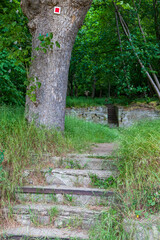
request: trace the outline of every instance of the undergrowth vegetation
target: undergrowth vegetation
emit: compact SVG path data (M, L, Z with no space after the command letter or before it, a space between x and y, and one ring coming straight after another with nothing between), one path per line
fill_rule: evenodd
M118 139L119 143L119 149L115 156L118 160L119 177L116 180L112 179L111 183L115 183L119 195L123 205L121 207L115 206L111 207L101 215L101 218L90 232L90 239L119 240L129 240L133 239L132 233L126 233L124 230L124 224L123 219L128 217L135 219L149 218L151 214L159 213L160 209L160 160L160 120L155 120L153 121L147 121L138 123L129 128L120 130L120 134ZM91 177L95 187L96 186L104 188L110 187L110 182L101 181L94 176Z
M21 185L21 178L23 171L27 166L35 164L34 155L41 159L44 153L48 153L54 156L64 154L71 151L80 151L88 148L91 143L111 142L118 141L119 149L113 157L118 160L119 177L116 179L111 177L105 181L99 180L96 176L92 176L92 182L94 186L101 188L112 188L116 189L122 198L124 210L111 208L101 216L101 220L90 233L91 239L129 239L123 229L123 217L128 216L139 219L143 217L148 217L150 214L159 212L160 208L160 168L160 120L149 121L141 122L129 128L120 130L114 129L110 129L106 126L104 126L67 116L66 118L65 131L63 135L53 129L47 130L45 127L37 128L34 123L28 124L24 117L24 107L12 107L2 106L0 109L0 188L2 195L1 205L4 201L9 203L14 197L15 187Z
M129 239L129 234L126 233L123 229L122 218L120 212L115 209L111 208L109 208L107 212L103 212L100 217L100 219L97 219L97 221L94 227L90 229L90 239L95 240L99 239L100 240L122 240L131 239L130 237Z
M129 202L129 210L134 211L137 217L147 216L150 213L156 212L160 210L160 167L160 120L155 120L153 121L149 121L143 122L136 124L128 129L122 130L120 136L120 146L118 154L120 175L119 178L119 183L126 200L126 203Z
M113 97L104 97L100 98L82 97L84 96L77 97L73 97L67 96L66 105L69 108L83 108L100 106L104 106L108 104L112 104L126 106L132 105L134 104L144 106L142 105L150 104L147 106L159 108L160 103L156 97L148 98L150 97L140 98L129 98L125 96Z
M66 125L65 129L64 136L59 132L58 132L53 129L48 130L44 128L37 128L34 123L28 124L24 117L24 107L12 107L2 106L0 109L0 150L1 154L0 158L0 176L4 176L0 180L0 188L2 193L2 197L8 200L12 197L16 186L21 184L20 180L23 170L27 166L31 165L36 164L33 156L36 155L40 159L44 153L48 153L54 156L59 155L68 151L79 151L88 147L91 142L109 142L114 140L118 135L117 130L110 130L108 127L95 124L69 117L66 118ZM1 166L2 161L2 168Z

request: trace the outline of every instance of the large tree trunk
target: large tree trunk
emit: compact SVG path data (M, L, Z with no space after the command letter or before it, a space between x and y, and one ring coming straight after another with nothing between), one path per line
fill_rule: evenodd
M92 0L22 0L21 2L22 10L29 20L29 27L33 37L32 44L32 54L35 58L32 63L30 69L30 77L37 78L41 85L40 89L36 89L36 102L32 102L28 96L26 99L26 106L27 118L30 123L34 119L37 125L44 125L48 127L56 127L63 131L64 129L65 108L66 102L66 94L67 90L68 74L72 49L75 39L77 33L82 24L88 10L89 10ZM38 39L39 35L45 35L52 32L54 41L55 43L57 40L61 47L59 48L54 45L53 50L49 50L45 53L34 50L41 43ZM61 15L54 14L54 9L55 5L61 7Z

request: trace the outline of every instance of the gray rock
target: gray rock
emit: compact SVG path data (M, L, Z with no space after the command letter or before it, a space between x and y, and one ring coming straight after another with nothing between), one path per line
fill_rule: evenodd
M118 115L119 127L128 127L132 125L136 122L141 120L152 119L150 120L156 119L160 119L160 112L153 109L137 108L132 108L132 107L128 109L121 107L119 107L118 110Z
M52 228L42 228L24 227L21 227L17 228L13 228L3 231L0 230L0 235L19 236L35 237L40 238L40 237L55 238L63 239L64 238L72 238L83 239L88 239L88 235L86 231L82 230L84 231L76 230L77 231L66 229L62 229Z
M133 240L159 240L160 238L160 216L158 213L157 215L153 215L146 219L138 220L124 219L124 227L125 231L129 233L132 237Z
M71 109L67 108L66 111L66 115L70 115L84 119L87 121L91 121L102 124L106 125L108 122L108 108L104 106L99 106L101 107L96 107L80 108L73 108Z
M88 229L94 224L95 220L100 213L102 211L90 210L89 209L82 207L77 207L61 205L47 204L29 204L28 206L24 205L17 205L13 207L13 215L17 222L23 225L29 226L33 225L34 226L38 226L43 225L41 226L50 225L52 222L52 226L57 227L64 227L68 226L77 228ZM52 209L56 208L58 212L55 216L54 214L54 210L52 215ZM3 211L4 211L6 215L9 211L6 207Z
M83 154L71 155L71 154L64 157L63 158L57 157L53 157L50 159L53 163L55 167L60 167L67 168L78 169L97 170L105 170L103 169L110 170L116 170L116 162L112 160L107 160L98 158L94 158L87 156Z
M121 106L117 106L117 110L118 126L121 127L127 127L132 125L136 122L140 120L151 119L160 119L160 111L155 110L150 108L139 107L135 107L131 106L130 108L126 108ZM86 121L90 121L98 123L105 125L108 124L108 107L103 106L101 107L95 107L81 108L75 109L77 108L70 109L66 109L66 114L85 119ZM110 123L109 125L110 127L114 127L117 125Z
M84 187L89 187L90 183L91 185L91 180L90 175L96 175L98 178L105 179L111 176L116 176L118 172L114 171L98 170L84 170L66 169L55 169L51 171L53 172L51 173L46 173L45 175L46 181L48 184L57 186L64 185L68 187L75 187L79 186Z

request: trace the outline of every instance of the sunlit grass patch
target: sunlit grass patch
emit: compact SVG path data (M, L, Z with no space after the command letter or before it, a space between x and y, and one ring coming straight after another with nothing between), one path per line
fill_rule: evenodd
M105 126L91 122L87 122L87 121L69 116L66 116L65 130L65 134L66 138L70 139L75 145L75 147L80 147L84 145L84 144L88 142L91 143L100 143L111 142L115 141L118 137L119 135L119 131L116 129L111 129L107 126Z
M74 107L78 108L89 107L98 106L102 106L106 104L106 98L94 98L94 99L90 97L86 98L88 97L69 97L68 95L66 103L67 108L68 107Z

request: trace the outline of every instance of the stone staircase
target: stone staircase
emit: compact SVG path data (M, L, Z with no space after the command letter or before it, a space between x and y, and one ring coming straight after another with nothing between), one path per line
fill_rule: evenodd
M14 228L8 228L0 231L0 239L27 239L50 239L89 239L88 231L99 219L102 212L107 210L111 203L117 203L117 198L116 193L112 190L99 189L92 186L91 176L95 176L99 179L106 179L112 176L116 177L118 173L116 167L116 162L108 158L114 148L114 144L97 144L97 146L91 149L93 150L86 154L68 154L65 158L55 157L50 158L50 162L54 163L55 169L47 168L40 171L38 176L43 178L43 185L38 185L34 183L34 170L25 170L23 177L26 183L26 186L17 188L16 193L17 202L20 203L12 207L12 215L17 224ZM2 210L6 217L11 210L7 207Z

